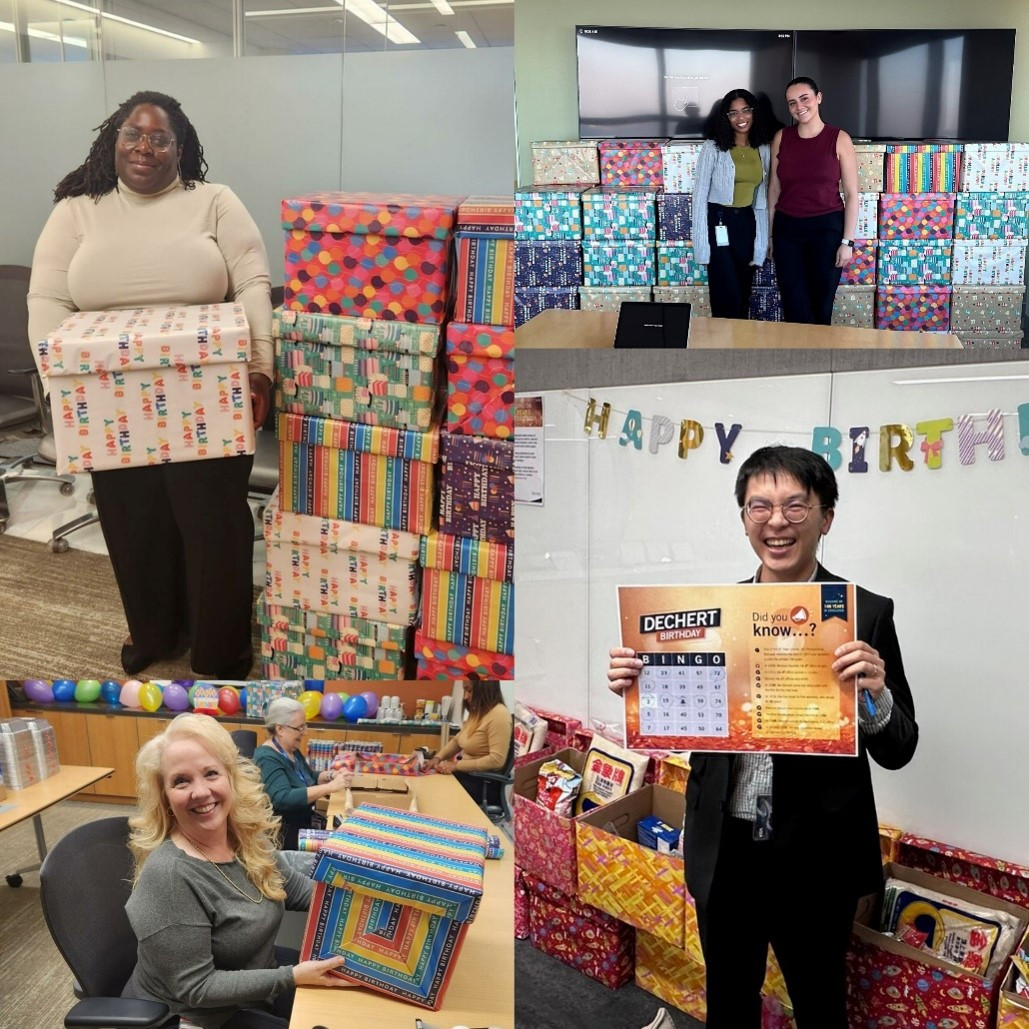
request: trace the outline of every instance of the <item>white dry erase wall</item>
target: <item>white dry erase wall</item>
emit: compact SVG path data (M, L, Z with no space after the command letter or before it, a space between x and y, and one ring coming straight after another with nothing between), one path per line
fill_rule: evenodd
M1008 804L1023 765L1026 716L1023 630L1029 566L1029 362L1008 362L545 392L545 506L516 508L518 695L523 701L578 717L622 724L621 701L606 688L607 650L618 643L615 588L618 584L735 582L754 572L757 561L745 537L733 493L737 469L753 449L776 442L812 447L815 426L833 426L842 432L839 506L819 556L828 569L896 600L896 623L921 733L916 759L901 772L874 771L880 818L891 825L1011 860L1029 863L1029 826ZM1003 460L990 460L986 443L974 447L974 464L960 462L957 425L943 436L939 469L929 470L916 432L910 471L879 469L879 427L976 414L1003 412ZM689 418L704 427L704 441L681 459L674 440L653 455L647 445L654 415L665 415L676 425ZM606 440L584 434L583 423L589 397L612 404ZM849 429L869 426L866 474L849 473ZM620 445L619 436L630 408L643 415L643 450ZM715 423L743 425L728 465L721 463Z

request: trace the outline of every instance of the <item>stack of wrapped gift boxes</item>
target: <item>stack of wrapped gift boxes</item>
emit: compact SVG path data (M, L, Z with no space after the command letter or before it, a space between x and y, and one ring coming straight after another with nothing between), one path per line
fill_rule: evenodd
M409 668L413 629L418 617L420 541L434 526L442 375L439 362L448 303L450 256L459 200L451 197L331 193L283 200L282 218L285 235L285 307L276 317L278 432L280 451L280 487L264 513L268 568L261 620L264 675L282 678L403 678Z
M653 299L665 302L687 302L692 304L694 315L710 316L710 306L707 287L707 266L697 265L693 259L692 231L693 193L696 165L702 144L672 140L662 144L662 191L657 198L658 241L656 247L656 284Z
M456 678L472 675L490 678L513 677L513 469L514 317L513 286L514 206L510 198L470 197L458 209L458 276L454 320L446 328L447 392L445 429L440 436L441 456L439 530L422 537L420 556L424 565L420 625L415 637L418 678Z
M581 308L597 310L620 305L622 300L649 301L655 280L656 194L652 189L620 186L598 186L582 194L583 242L583 283L579 290Z

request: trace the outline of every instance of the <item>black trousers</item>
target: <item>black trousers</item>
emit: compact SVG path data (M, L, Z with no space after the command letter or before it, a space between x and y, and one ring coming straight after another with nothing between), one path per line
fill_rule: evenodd
M223 1029L287 1029L292 1011L295 995L295 987L276 996L272 1002L270 1011L248 1008L237 1011L225 1025ZM294 965L300 962L300 953L291 948L275 946L275 955L279 965Z
M765 975L768 945L772 946L783 973L799 1029L848 1029L845 995L845 957L857 902L830 868L815 868L805 861L803 847L777 848L772 843L753 841L751 822L726 816L715 874L708 903L697 907L699 933L706 964L707 1029L759 1029L761 1022L760 990Z
M711 254L708 270L710 303L713 317L748 319L754 269L752 265L756 230L754 210L752 206L738 208L708 203L708 232ZM718 246L715 237L716 226L723 223L728 231L729 246Z
M171 653L182 634L190 640L192 669L199 674L220 677L251 647L253 556L253 518L247 502L248 482L253 462L252 455L94 472L92 478L97 508L133 643L154 658Z
M782 302L784 322L830 324L835 295L843 270L835 266L836 254L843 236L843 211L805 218L792 217L776 210L772 225L773 255Z

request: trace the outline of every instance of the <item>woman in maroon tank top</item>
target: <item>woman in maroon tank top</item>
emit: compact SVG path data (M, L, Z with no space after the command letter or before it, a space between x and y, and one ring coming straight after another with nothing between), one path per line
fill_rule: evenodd
M830 324L834 299L843 269L852 259L858 204L856 158L852 140L846 132L824 123L820 116L821 93L812 79L803 77L792 80L786 88L787 106L796 123L778 132L772 142L768 197L769 236L782 298L784 321ZM841 182L844 198L840 197Z

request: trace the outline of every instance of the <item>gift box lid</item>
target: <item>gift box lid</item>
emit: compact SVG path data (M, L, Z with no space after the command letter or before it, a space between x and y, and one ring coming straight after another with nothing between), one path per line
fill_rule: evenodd
M458 229L465 229L477 233L507 235L514 232L514 197L509 195L474 195L466 198L458 207L457 222Z
M537 198L542 199L574 201L578 202L582 193L593 188L593 183L578 183L574 184L551 184L537 185L520 188L514 195L516 205L519 201L526 202L531 202Z
M615 202L622 197L637 197L643 201L654 202L658 194L658 190L631 186L616 186L605 185L592 187L583 193L582 200L584 204L605 205Z
M385 350L435 356L439 352L442 336L439 324L412 323L400 321L293 311L278 307L273 312L273 336L278 339L293 341L311 341L327 345L355 347L366 350Z
M477 577L505 581L512 581L514 568L514 548L510 545L433 532L421 538L420 559L424 567L452 571Z
M44 340L37 343L44 375L81 375L189 365L196 366L249 360L250 332L242 305L233 303L128 309L102 312L79 311L69 316Z
M416 562L420 549L421 537L408 532L341 520L300 514L281 510L277 488L269 500L264 513L264 538L268 546L281 545L289 547L312 547L327 553L350 551L357 551L375 556L381 561Z
M663 138L643 139L604 139L599 141L599 150L602 154L615 152L621 150L637 151L648 150L658 150L669 141L668 137Z
M514 445L512 441L450 433L441 433L440 448L442 459L451 462L475 463L494 466L500 469L513 470L513 461Z
M410 633L410 627L357 617L268 603L262 599L257 605L255 617L258 623L271 631L298 633L314 638L361 646L376 647L388 650L402 650L406 648Z
M277 423L277 434L280 444L293 443L359 451L385 456L434 464L439 459L440 445L440 433L437 424L425 431L360 424L340 420L280 412Z
M395 237L446 239L450 236L455 225L461 197L440 195L384 194L365 192L337 192L325 191L283 200L281 206L282 227L288 230L315 231L336 233L371 234Z
M508 327L458 322L452 322L447 325L446 338L446 345L448 356L453 354L497 358L512 357L515 349L514 331Z
M598 140L549 140L547 141L536 141L531 143L531 149L584 149L596 151L598 147Z

